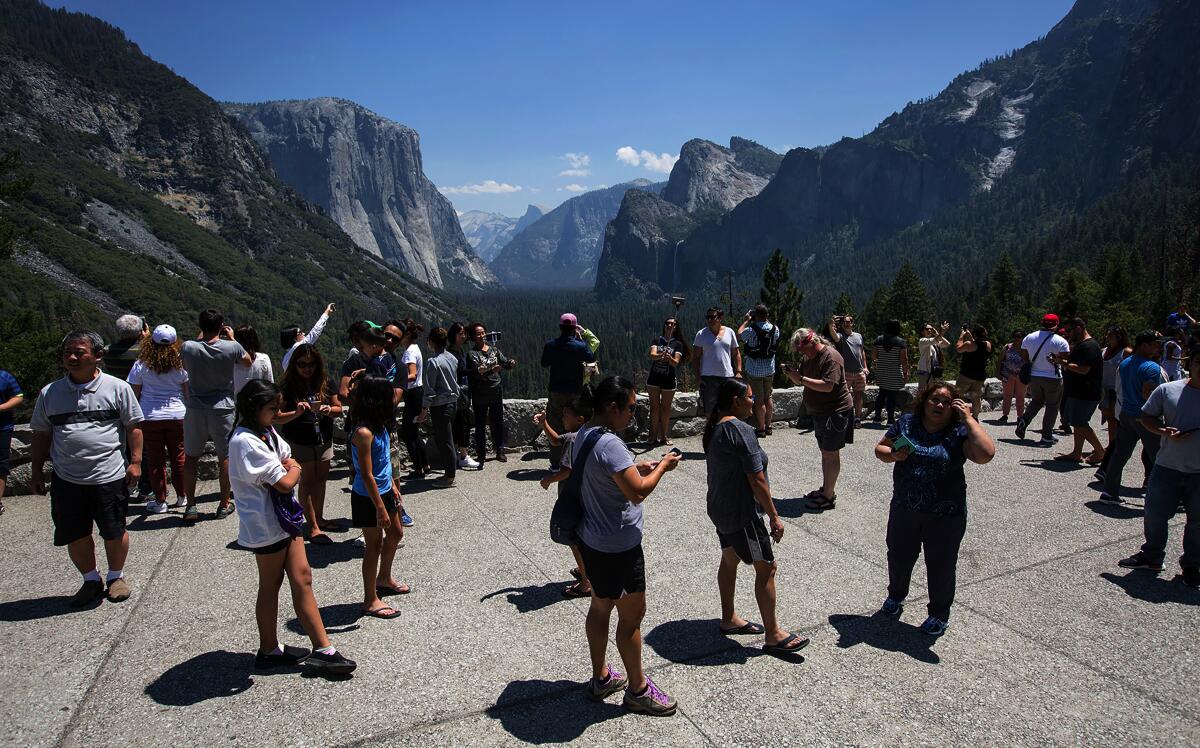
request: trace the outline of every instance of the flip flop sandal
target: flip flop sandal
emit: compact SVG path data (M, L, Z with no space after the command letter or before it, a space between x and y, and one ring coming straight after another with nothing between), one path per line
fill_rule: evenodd
M720 633L725 636L740 635L759 635L764 633L765 629L761 624L751 621L747 621L744 625L729 629L721 628Z
M806 637L802 637L794 633L790 633L788 637L775 644L764 644L762 650L767 653L772 654L791 654L796 652L808 645L810 640Z
M832 498L828 498L821 494L820 496L810 499L806 503L806 508L812 511L825 511L834 509L836 505L836 495Z
M581 580L582 576L578 568L574 568L570 571L570 575L577 580Z
M400 611L390 607L387 606L375 609L362 611L365 616L388 620L396 618L402 615ZM386 613L383 611L391 611L390 613Z
M592 594L590 590L584 592L581 588L581 586L578 582L563 588L562 593L565 598L580 598L591 597Z
M400 588L395 588L388 586L377 585L376 590L377 594L382 596L391 595L403 595L411 593L412 589L411 585L402 583Z

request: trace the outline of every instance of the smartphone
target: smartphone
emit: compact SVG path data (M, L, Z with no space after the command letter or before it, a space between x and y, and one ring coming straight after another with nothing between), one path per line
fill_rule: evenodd
M1200 431L1200 427L1195 427L1184 430L1177 431L1180 436L1190 434L1197 431Z
M665 454L669 455L673 454L677 456L682 457L682 451L677 447L673 447Z

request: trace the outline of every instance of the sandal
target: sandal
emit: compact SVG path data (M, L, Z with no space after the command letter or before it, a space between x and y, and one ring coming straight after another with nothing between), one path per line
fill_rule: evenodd
M818 492L816 496L807 500L805 505L808 510L813 511L821 512L834 509L836 505L836 494L833 498L826 497L822 494Z
M669 446L674 446L674 442L669 438L667 438L662 441L662 445Z
M581 583L577 582L562 589L562 593L565 598L578 598L591 597L593 591L589 590L583 590Z
M570 575L577 580L581 580L582 576L578 568L574 568L570 570Z
M234 513L234 505L231 503L219 507L216 513L216 519L224 519Z
M364 615L371 617L388 620L396 618L400 616L401 612L389 606L382 607L363 611Z
M775 644L764 644L762 650L767 653L779 655L780 654L790 654L794 653L808 645L810 640L806 637L802 637L794 633L790 633L788 637Z
M748 621L741 626L733 628L720 628L720 633L725 636L742 635L757 635L765 633L765 629L761 624L750 621Z
M381 596L409 594L412 590L412 586L402 582L398 587L393 587L381 585L376 586L376 593Z

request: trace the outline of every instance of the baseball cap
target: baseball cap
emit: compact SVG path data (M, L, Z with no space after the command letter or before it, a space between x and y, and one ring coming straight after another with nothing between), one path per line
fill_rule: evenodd
M572 313L563 313L560 318L560 325L567 325L578 326L578 321L576 315Z
M1043 327L1058 327L1060 320L1057 314L1049 313L1042 318L1042 323Z
M1135 346L1147 343L1155 343L1162 342L1163 337L1158 331L1146 329L1138 333L1135 338Z
M161 324L154 328L151 334L152 343L163 345L170 345L175 343L177 339L177 332L174 327L168 324Z
M360 334L360 340L365 343L370 343L378 345L383 345L388 341L378 326L370 326Z

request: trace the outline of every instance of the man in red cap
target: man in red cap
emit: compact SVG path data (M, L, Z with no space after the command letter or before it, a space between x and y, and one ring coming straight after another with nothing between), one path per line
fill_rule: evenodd
M1062 374L1058 362L1059 356L1069 353L1069 345L1065 339L1056 333L1059 323L1059 316L1049 312L1042 318L1042 329L1034 332L1024 338L1021 345L1021 356L1031 367L1028 390L1031 400L1022 418L1017 421L1016 436L1024 440L1026 429L1041 409L1045 406L1042 422L1040 446L1050 446L1055 442L1053 431L1063 394Z
M581 392L584 381L584 364L596 362L595 351L600 342L595 335L579 325L575 314L565 313L560 316L560 336L545 343L540 364L549 370L549 388L547 410L547 420L558 433L562 433L563 427L562 417L563 407ZM560 470L562 448L551 446L550 455L551 471Z

